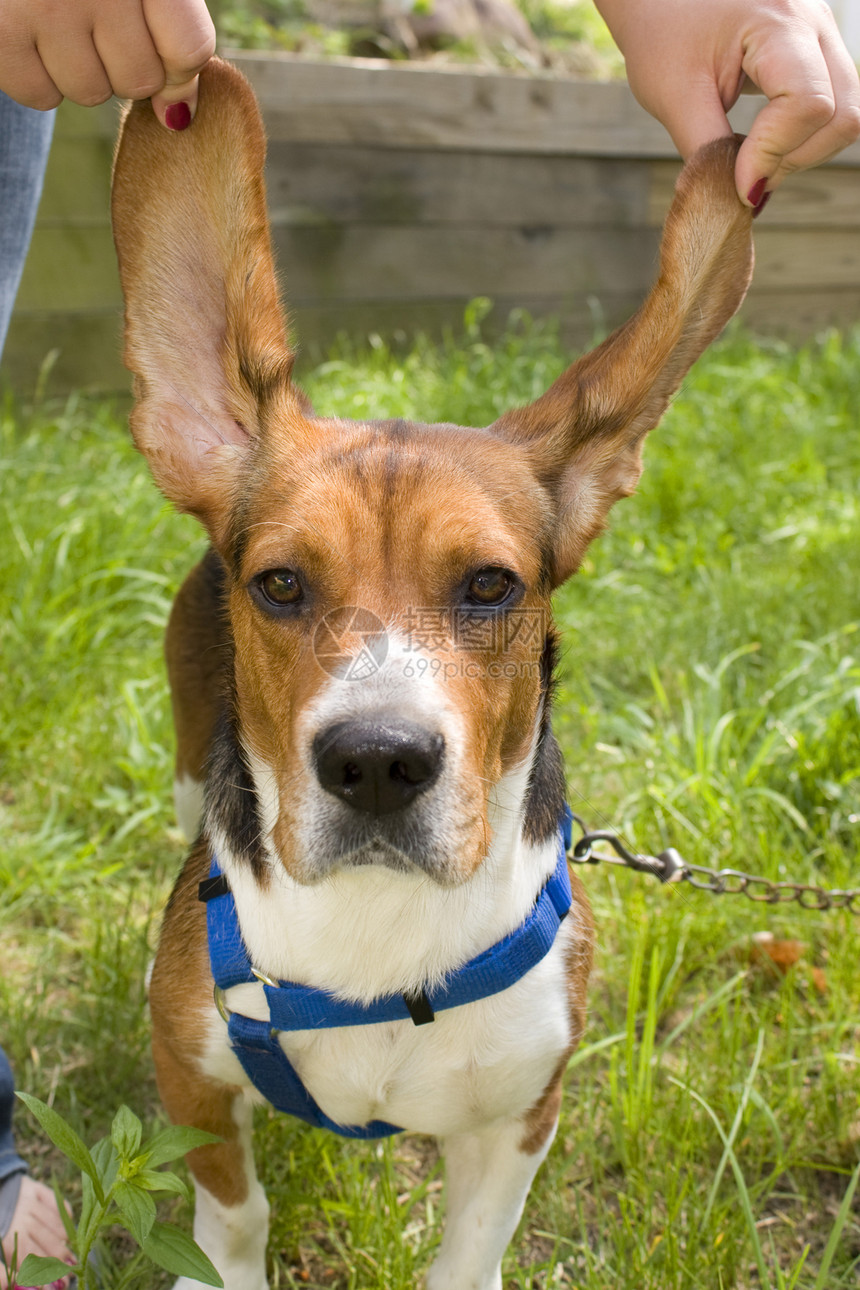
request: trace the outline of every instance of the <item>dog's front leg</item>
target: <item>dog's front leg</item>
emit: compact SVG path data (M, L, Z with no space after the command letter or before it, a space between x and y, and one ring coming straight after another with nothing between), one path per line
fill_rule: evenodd
M163 1102L174 1123L195 1125L217 1135L223 1141L191 1151L187 1158L195 1184L194 1239L206 1253L222 1277L225 1290L267 1290L265 1259L268 1225L268 1203L255 1171L251 1145L251 1108L244 1094L236 1087L207 1080L198 1070L177 1059L155 1036L153 1044L159 1087ZM183 1275L175 1284L174 1290L200 1290L203 1283Z
M446 1225L439 1253L428 1274L426 1290L502 1290L501 1261L523 1211L534 1176L549 1150L557 1125L557 1115L555 1111L536 1133L521 1119L503 1121L473 1133L454 1136L444 1140L447 1188Z
M198 1170L192 1166L195 1182L194 1240L208 1255L220 1274L226 1290L268 1290L265 1262L268 1227L269 1206L254 1169L251 1153L251 1109L240 1095L234 1102L234 1115L239 1123L239 1133L244 1149L244 1178L225 1177L222 1165ZM199 1281L183 1277L175 1283L174 1290L201 1290ZM244 1198L233 1204L233 1191L238 1180L245 1183ZM220 1198L226 1192L231 1193L226 1201ZM205 1151L218 1151L216 1146Z

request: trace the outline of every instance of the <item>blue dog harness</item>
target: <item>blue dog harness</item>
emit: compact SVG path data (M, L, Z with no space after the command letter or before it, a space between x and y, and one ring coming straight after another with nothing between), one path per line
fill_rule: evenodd
M572 901L566 854L571 844L571 815L566 806L560 826L558 862L524 921L518 928L453 972L439 988L415 996L398 994L381 997L367 1004L344 1001L326 991L290 982L273 983L254 971L240 931L233 894L216 858L212 858L209 878L200 883L199 898L206 902L210 965L215 984L216 1004L227 1021L230 1044L252 1084L272 1106L317 1127L324 1127L346 1137L364 1139L381 1137L402 1131L399 1127L379 1120L356 1126L342 1126L326 1116L302 1083L278 1040L278 1033L412 1020L415 1025L431 1024L437 1012L479 1000L510 988L547 954ZM223 1007L223 992L235 985L262 982L270 1013L269 1021L255 1020Z

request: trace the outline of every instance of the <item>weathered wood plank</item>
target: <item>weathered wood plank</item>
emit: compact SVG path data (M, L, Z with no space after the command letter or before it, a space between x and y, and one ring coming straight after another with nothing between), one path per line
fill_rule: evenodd
M678 155L664 128L639 106L625 82L584 82L548 75L498 73L479 68L429 67L419 64L393 64L384 60L335 60L315 63L288 53L220 50L248 76L258 94L270 141L360 143L371 146L399 146L532 152L590 156L636 156L673 159ZM65 103L59 109L57 133L114 139L121 105L114 99L92 110ZM735 129L746 133L765 100L755 95L743 95L729 116ZM860 143L855 143L828 163L828 167L860 166Z
M121 312L113 311L64 314L56 313L17 315L13 321L0 370L0 380L21 392L32 392L44 357L52 350L60 350L47 387L52 394L80 387L128 393L130 379L121 362ZM339 333L346 333L359 345L373 332L407 345L419 330L438 338L446 329L457 335L462 333L464 299L412 299L402 300L333 301L327 304L308 304L292 310L295 336L299 345L300 368L318 361ZM741 310L740 319L755 331L802 340L829 326L851 326L860 323L860 288L829 291L753 289ZM572 355L592 345L599 336L629 318L642 299L639 293L604 293L600 301L558 294L532 297L499 298L485 323L484 332L490 339L504 328L512 308L527 308L535 318L549 316L558 320L561 335ZM319 410L330 413L339 411L322 403ZM423 409L422 415L434 416L434 409Z
M0 381L21 392L32 392L47 354L57 352L47 390L56 393L78 388L128 393L131 379L121 362L122 315L120 309L66 313L48 312L15 315L0 366ZM446 331L462 334L465 299L409 299L401 300L382 299L309 304L291 310L292 333L299 348L299 368L318 362L341 332L360 346L374 333L407 345L419 331L438 339ZM591 345L604 333L628 318L639 304L639 296L627 293L616 297L608 292L600 301L566 296L499 298L483 324L483 333L490 338L504 330L514 309L527 309L535 318L547 316L557 320L563 340L573 354ZM339 411L320 403L322 413Z
M793 340L806 340L827 328L848 328L860 324L860 287L854 286L825 290L807 289L785 290L762 287L755 282L740 312L740 319L753 331L763 335L784 337Z
M393 64L378 60L308 61L293 55L245 51L225 51L256 88L271 140L287 139L297 142L359 143L377 146L404 146L610 156L672 157L677 154L664 128L639 106L625 82L599 83L540 75L500 73L479 69ZM730 116L735 129L746 132L764 101L757 96L742 96ZM842 164L860 164L860 143L840 155Z
M832 228L860 228L860 169L828 165L794 175L775 193L761 219L761 227ZM652 161L647 223L653 226L661 225L671 200L675 182L680 171L680 162Z
M62 223L36 227L24 271L16 305L17 312L83 312L121 304L121 292L110 228L106 223Z
M98 224L104 227L109 227L110 197L110 181L113 147L111 140L97 135L68 135L57 130L53 141L38 218L39 226L80 223Z
M481 295L506 297L566 293L599 295L603 290L632 292L649 284L654 274L658 236L655 230L577 230L545 228L510 229L463 225L454 230L438 226L359 225L276 229L274 240L289 302L293 305L332 300L466 298Z
M334 301L328 304L307 304L291 310L294 339L299 347L300 366L319 360L339 334L346 335L358 344L374 333L404 344L412 341L417 333L423 332L435 338L450 330L455 336L463 334L465 300L454 299ZM524 310L534 318L552 318L558 325L562 341L570 350L572 356L595 343L609 331L629 318L642 300L636 293L605 293L600 301L559 294L496 299L482 326L482 333L491 338L506 329L513 311ZM334 411L321 405L320 411Z
M647 224L651 170L648 161L457 151L442 151L276 142L270 146L267 172L270 213L274 223L294 226L306 224L482 224L486 226L629 227Z
M113 392L129 392L131 378L122 365L121 354L122 318L119 309L101 312L28 314L17 314L13 317L0 366L0 380L19 392L30 394L34 390L41 366L52 351L58 352L48 380L47 392L53 396L74 389L90 389Z
M91 108L85 108L65 100L60 105L57 111L54 134L54 138L100 138L111 141L116 137L122 106L119 100L111 99L105 103Z
M841 290L860 286L860 229L804 229L769 227L766 213L756 228L754 285L760 289L787 290L797 288Z
M656 266L658 230L612 230L539 228L513 229L464 226L448 229L441 226L353 226L278 228L274 236L289 301L295 304L334 299L466 297L558 294L560 286L569 293L598 295L603 291L644 291L652 283ZM853 230L830 230L825 234L793 229L770 229L765 226L757 230L755 283L762 288L842 289L860 285L860 234Z
M373 60L313 63L287 55L272 58L251 52L231 53L230 57L252 82L260 100L270 138L305 142L362 143L366 145L520 151L671 155L664 130L640 109L624 83L601 86L602 93L595 96L593 85L546 77L506 75L480 70L447 70L394 66Z
M345 301L300 306L292 311L293 333L305 362L319 360L340 332L358 341L374 332L386 338L398 337L406 343L422 330L435 337L448 328L456 335L462 333L464 300ZM803 341L829 327L850 327L860 324L860 288L820 291L813 289L788 290L752 288L738 317L753 332ZM505 329L512 311L524 308L534 319L551 318L558 323L560 335L572 354L592 346L605 334L627 321L642 302L642 293L605 293L598 299L559 294L496 299L484 325L485 334L491 338Z
M398 68L371 63L318 65L244 55L239 60L257 82L271 134L270 201L286 291L305 351L320 352L341 329L358 336L461 329L464 305L476 294L496 299L487 334L501 328L512 306L558 317L571 348L589 344L596 330L617 325L631 314L653 281L660 224L678 168L662 129L634 106L626 88L456 70ZM129 388L120 357L120 296L107 214L111 143L117 118L116 104L91 111L65 104L60 111L42 208L3 365L3 377L28 390L47 351L61 349L50 388ZM758 261L755 282L741 316L756 330L794 336L860 321L860 177L857 145L833 166L795 177L780 191L756 227ZM748 99L741 109L751 117L758 103Z

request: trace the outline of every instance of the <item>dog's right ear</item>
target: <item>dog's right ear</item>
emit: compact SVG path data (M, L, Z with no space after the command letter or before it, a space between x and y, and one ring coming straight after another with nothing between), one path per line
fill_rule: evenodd
M134 374L135 407L130 419L134 441L147 458L157 482L171 502L202 519L218 546L222 543L236 485L259 438L262 410L271 392L288 388L293 355L288 345L271 254L264 185L265 136L254 93L238 71L214 58L201 73L197 114L188 129L172 133L158 123L148 100L133 104L125 117L114 164L112 218L125 302L125 363Z

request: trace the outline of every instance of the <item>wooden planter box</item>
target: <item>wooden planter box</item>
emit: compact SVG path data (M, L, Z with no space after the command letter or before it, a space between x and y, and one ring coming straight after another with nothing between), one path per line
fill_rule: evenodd
M269 135L269 199L278 257L294 329L305 353L313 355L343 330L356 337L456 327L470 298L487 295L495 302L492 323L502 323L514 306L558 317L571 346L590 342L595 330L616 325L633 311L653 278L659 230L679 165L667 135L635 102L626 85L351 60L313 64L287 55L240 54L233 58L257 88ZM129 382L120 361L120 297L108 222L109 175L117 112L115 104L94 111L62 106L42 206L4 361L4 375L18 389L29 390L48 351L59 350L49 388L126 389ZM757 274L742 316L757 331L799 336L860 321L860 145L855 145L833 163L793 179L773 200L757 226ZM736 128L745 129L759 104L746 98L732 116Z

